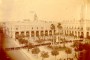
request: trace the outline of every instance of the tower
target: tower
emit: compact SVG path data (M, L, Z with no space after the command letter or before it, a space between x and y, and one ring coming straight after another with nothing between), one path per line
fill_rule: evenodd
M86 37L86 32L87 34L86 27L86 16L87 6L86 8L87 5L84 0L83 1L83 2L81 6L81 10L80 17L80 24L82 29L81 30L81 36L82 34L85 39Z
M37 21L38 19L36 12L34 15L34 21Z

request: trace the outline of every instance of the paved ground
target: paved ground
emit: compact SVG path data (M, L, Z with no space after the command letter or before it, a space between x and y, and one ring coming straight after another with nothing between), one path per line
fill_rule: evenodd
M29 56L22 50L21 49L19 50L14 50L6 51L7 55L11 57L12 59L13 60L31 60ZM9 48L12 47L19 47L18 43L17 45L15 41L16 40L10 39L8 40L6 40L4 46L5 47Z
M12 60L38 60L36 59L41 60L42 60L41 55L40 57L40 53L39 53L38 57L30 52L32 51L30 49L29 53L27 49L19 49L21 50L17 50L7 51L7 54L11 56L9 57L12 57ZM10 40L6 40L5 43L5 47L19 47L20 46L17 40L16 42L14 39L8 39ZM49 58L46 58L46 60L55 60L55 57L51 55L51 50L48 49L44 46L39 46L39 47L41 51L45 51L49 53ZM58 57L57 55L57 60L61 59L60 58L64 59L68 58L67 57L67 54L63 51L60 51ZM73 58L74 56L74 50L72 48L73 53L72 51L72 54L68 54L70 55L68 57L69 57ZM72 43L67 43L66 46L71 48L70 45L72 45ZM75 58L74 60L76 60Z

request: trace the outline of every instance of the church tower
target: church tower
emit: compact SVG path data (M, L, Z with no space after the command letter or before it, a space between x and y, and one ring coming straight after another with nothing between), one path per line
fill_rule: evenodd
M84 0L81 6L81 8L80 19L81 31L81 36L82 34L83 38L86 38L86 31L87 33L86 28L86 10L87 12L86 8L86 4Z
M34 15L34 21L38 21L38 17L36 13Z

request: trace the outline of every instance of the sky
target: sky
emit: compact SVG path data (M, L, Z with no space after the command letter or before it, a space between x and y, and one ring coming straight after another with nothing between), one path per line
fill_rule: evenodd
M16 21L20 20L27 19L33 20L33 15L36 14L37 14L38 18L38 19L42 20L51 21L55 21L70 20L74 20L74 19L78 20L80 19L81 9L82 8L80 8L82 4L82 0L0 0L0 13L1 11L0 16L0 20L5 20L5 21L7 20L12 21L12 20ZM90 13L89 3L86 3L88 4L87 8L88 7L86 12L85 13L85 17L88 19L90 19L89 15ZM88 0L88 2L90 1L90 0Z

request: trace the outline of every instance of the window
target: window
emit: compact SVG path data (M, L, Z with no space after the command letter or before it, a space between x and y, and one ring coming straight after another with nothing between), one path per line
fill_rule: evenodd
M81 27L81 30L83 30L83 27Z
M33 30L33 27L32 28Z
M79 30L79 27L78 28Z
M38 30L38 27L37 28Z
M18 28L15 29L18 30Z

